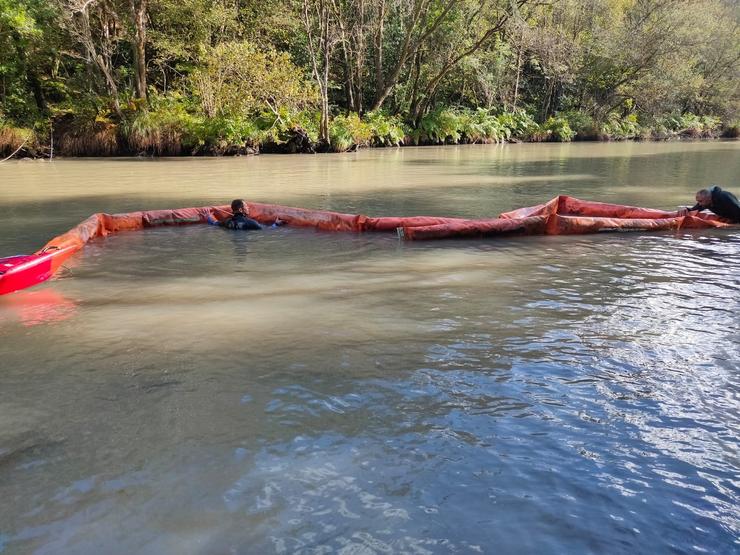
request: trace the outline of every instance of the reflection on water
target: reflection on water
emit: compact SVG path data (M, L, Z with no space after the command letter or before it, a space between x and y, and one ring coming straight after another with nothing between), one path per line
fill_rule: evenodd
M332 234L286 228L239 235L204 225L120 234L88 246L61 277L23 295L0 298L0 553L433 553L466 552L619 553L734 552L740 533L740 446L738 305L740 234L734 231L520 238L481 242L400 243L391 235ZM234 160L31 162L2 167L0 197L0 255L31 251L91 212L222 203L235 196L368 213L483 215L548 199L558 193L666 208L689 200L697 184L718 182L732 189L738 170L737 143L544 145L374 151L345 156L269 157Z
M16 321L25 326L32 326L60 322L73 316L75 312L75 304L52 288L27 291L20 291L13 295L0 296L0 329L4 326Z

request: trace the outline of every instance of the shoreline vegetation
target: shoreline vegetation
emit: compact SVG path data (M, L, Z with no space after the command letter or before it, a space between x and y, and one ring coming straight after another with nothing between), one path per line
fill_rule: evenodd
M520 142L696 139L740 136L740 12L732 0L514 0L71 0L0 0L0 158L70 156L213 156L270 153L345 152L367 147Z
M446 109L423 118L420 128L412 128L398 118L379 113L362 118L353 113L332 118L329 125L331 143L319 142L316 130L304 124L312 115L302 115L303 125L292 123L277 131L273 128L262 131L254 122L186 120L169 119L166 115L149 112L126 127L99 116L77 128L75 119L64 118L57 122L53 140L50 130L40 134L32 129L0 123L0 155L5 157L45 159L52 157L194 156L234 156L266 154L307 154L327 152L350 152L365 148L450 145L590 141L655 141L736 138L740 137L740 125L723 127L718 118L688 114L664 118L647 126L630 120L597 125L585 114L559 115L539 124L526 112L494 114L481 110ZM218 131L242 124L249 132L236 137L223 138ZM217 130L216 134L208 135L209 128Z

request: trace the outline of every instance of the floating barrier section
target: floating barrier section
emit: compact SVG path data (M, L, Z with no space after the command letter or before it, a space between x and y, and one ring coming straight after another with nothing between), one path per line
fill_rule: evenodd
M261 223L270 224L278 217L290 226L314 228L318 230L346 232L396 232L405 240L421 240L459 238L483 238L516 234L537 235L585 234L606 231L643 231L711 228L740 227L711 214L701 213L680 217L674 212L620 205L585 201L566 196L559 196L544 204L503 213L498 218L477 220L437 217L375 217L248 202L250 216ZM0 295L27 288L44 281L53 275L66 260L91 240L113 233L162 226L171 226L207 223L210 214L221 220L230 216L229 206L212 206L207 207L135 212L122 214L94 214L67 232L51 240L40 250L32 255L21 255L0 259Z
M695 213L685 216L677 216L676 212L597 202L585 201L566 196L559 196L544 204L503 213L496 219L466 220L427 226L401 226L399 232L405 239L418 240L457 238L479 238L513 234L534 235L552 235L583 234L610 231L650 231L707 228L740 227L709 213Z

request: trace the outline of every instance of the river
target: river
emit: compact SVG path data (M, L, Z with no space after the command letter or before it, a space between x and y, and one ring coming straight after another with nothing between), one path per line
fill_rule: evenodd
M409 243L388 234L334 234L287 227L239 234L207 225L124 233L95 241L68 262L56 278L36 288L0 298L0 553L74 554L369 553L728 553L740 551L740 231L715 230ZM713 182L739 193L740 142L554 144L391 149L332 155L208 159L15 161L0 165L0 256L31 252L92 213L224 204L235 198L372 215L428 215L485 217L566 194L580 198L669 209L692 202L694 190Z

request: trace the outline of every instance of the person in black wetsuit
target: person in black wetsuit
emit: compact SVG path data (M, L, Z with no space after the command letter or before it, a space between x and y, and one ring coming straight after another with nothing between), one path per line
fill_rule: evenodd
M740 223L740 203L735 195L727 191L722 190L719 186L712 186L711 188L699 190L696 194L696 204L689 208L685 207L678 210L678 216L684 216L693 211L701 211L707 209L711 210L716 215L729 220L735 223Z
M231 204L232 216L221 221L217 220L210 215L207 222L212 225L217 225L228 229L237 230L258 230L266 227L253 219L249 218L249 210L245 202L241 199L234 199ZM277 217L271 227L277 227L286 223Z

